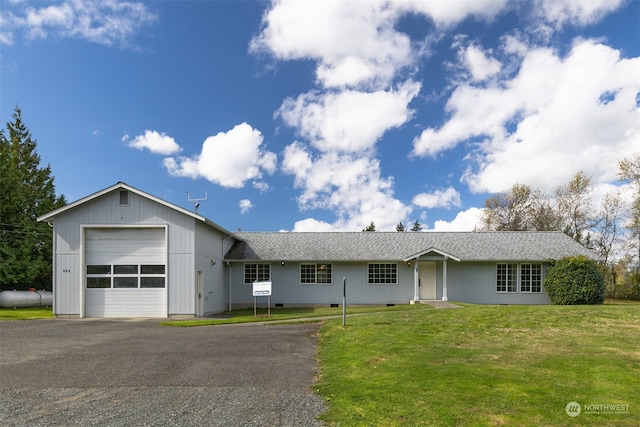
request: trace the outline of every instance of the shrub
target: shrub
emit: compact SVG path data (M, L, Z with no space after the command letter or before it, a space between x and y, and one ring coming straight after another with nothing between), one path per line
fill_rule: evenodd
M544 285L548 295L554 304L563 305L592 304L603 304L605 296L605 287L604 278L596 263L584 257L569 257L555 262L548 271L544 281Z

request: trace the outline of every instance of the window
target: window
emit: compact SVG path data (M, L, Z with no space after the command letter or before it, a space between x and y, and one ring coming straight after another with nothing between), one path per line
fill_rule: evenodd
M497 264L497 281L496 292L517 292L517 264L508 264Z
M129 264L125 265L86 265L86 288L164 288L166 279L165 270L165 265L140 265Z
M332 264L327 264L322 263L318 264L300 264L300 284L328 284L332 283Z
M251 284L256 281L266 281L270 280L270 264L250 263L252 264L244 264L244 284Z
M368 284L397 284L397 264L393 263L372 263L368 265Z
M129 192L125 190L121 190L119 193L119 205L124 206L130 205L129 204Z
M541 291L542 268L541 264L521 264L521 268L520 279L521 280L520 287L520 292L540 293Z

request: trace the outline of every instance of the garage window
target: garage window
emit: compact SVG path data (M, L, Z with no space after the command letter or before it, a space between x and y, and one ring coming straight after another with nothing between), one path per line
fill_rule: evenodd
M150 265L119 264L115 265L87 265L86 270L86 284L87 288L164 288L166 279L165 270L165 265Z

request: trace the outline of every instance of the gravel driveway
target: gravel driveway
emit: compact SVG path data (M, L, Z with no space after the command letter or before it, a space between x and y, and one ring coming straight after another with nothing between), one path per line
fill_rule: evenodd
M158 320L52 320L0 321L0 426L322 426L315 418L325 410L322 399L312 393L311 385L316 372L317 324L241 325L209 326L187 328L161 327Z

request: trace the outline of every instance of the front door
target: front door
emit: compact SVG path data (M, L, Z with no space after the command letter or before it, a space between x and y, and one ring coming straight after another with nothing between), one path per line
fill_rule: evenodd
M436 300L436 261L429 261L427 262L419 262L419 298L422 300Z

